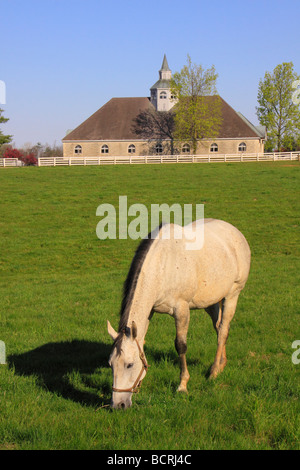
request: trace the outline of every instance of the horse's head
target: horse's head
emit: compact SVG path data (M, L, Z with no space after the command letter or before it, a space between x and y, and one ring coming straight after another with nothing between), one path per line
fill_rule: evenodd
M116 332L108 321L108 332L114 341L114 346L109 359L109 365L111 366L113 374L113 391L111 405L114 408L127 408L131 406L132 402L132 393L137 390L141 381L145 376L148 366L145 356L137 339L137 328L133 321L131 327L127 327L119 333Z

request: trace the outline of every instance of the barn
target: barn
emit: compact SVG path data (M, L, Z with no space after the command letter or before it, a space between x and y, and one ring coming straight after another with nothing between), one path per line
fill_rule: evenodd
M149 154L149 141L143 138L134 131L135 118L143 111L153 108L159 111L169 111L175 105L170 88L171 72L165 54L159 74L159 79L150 89L150 97L115 97L110 100L62 139L63 145L63 154L65 158L74 157L110 156L145 155ZM199 141L197 151L198 156L213 153L228 154L251 153L263 153L266 136L265 128L261 126L255 126L240 113L234 110L221 96L221 109L222 123L217 136ZM164 152L163 142L157 142L153 148L155 153L160 154ZM191 153L191 148L188 143L182 143L179 153ZM214 96L210 96L206 98L213 105Z

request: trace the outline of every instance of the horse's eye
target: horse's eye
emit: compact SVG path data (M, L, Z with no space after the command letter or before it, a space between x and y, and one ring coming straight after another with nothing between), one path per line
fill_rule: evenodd
M132 367L133 367L133 363L129 363L127 366L128 369Z

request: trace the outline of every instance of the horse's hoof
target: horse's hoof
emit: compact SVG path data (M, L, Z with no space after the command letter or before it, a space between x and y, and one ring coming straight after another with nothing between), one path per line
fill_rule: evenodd
M189 394L188 393L187 387L183 385L179 385L177 389L177 393L178 392Z
M220 371L221 370L213 367L212 367L210 371L209 378L209 380L213 380L214 379L219 375Z

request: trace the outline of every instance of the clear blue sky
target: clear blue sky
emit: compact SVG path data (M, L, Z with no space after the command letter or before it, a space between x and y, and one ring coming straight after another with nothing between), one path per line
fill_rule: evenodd
M179 71L186 62L187 54L191 55L192 61L207 68L214 64L219 75L217 87L220 94L235 110L242 112L252 123L257 124L255 110L259 80L279 63L293 61L295 72L300 73L300 4L299 0L118 0L0 0L0 79L6 83L6 104L0 104L10 121L1 127L4 133L13 134L15 145L20 146L27 142L59 143L68 129L73 129L113 97L138 96L149 96L149 89L158 78L158 72L165 52L172 72Z

